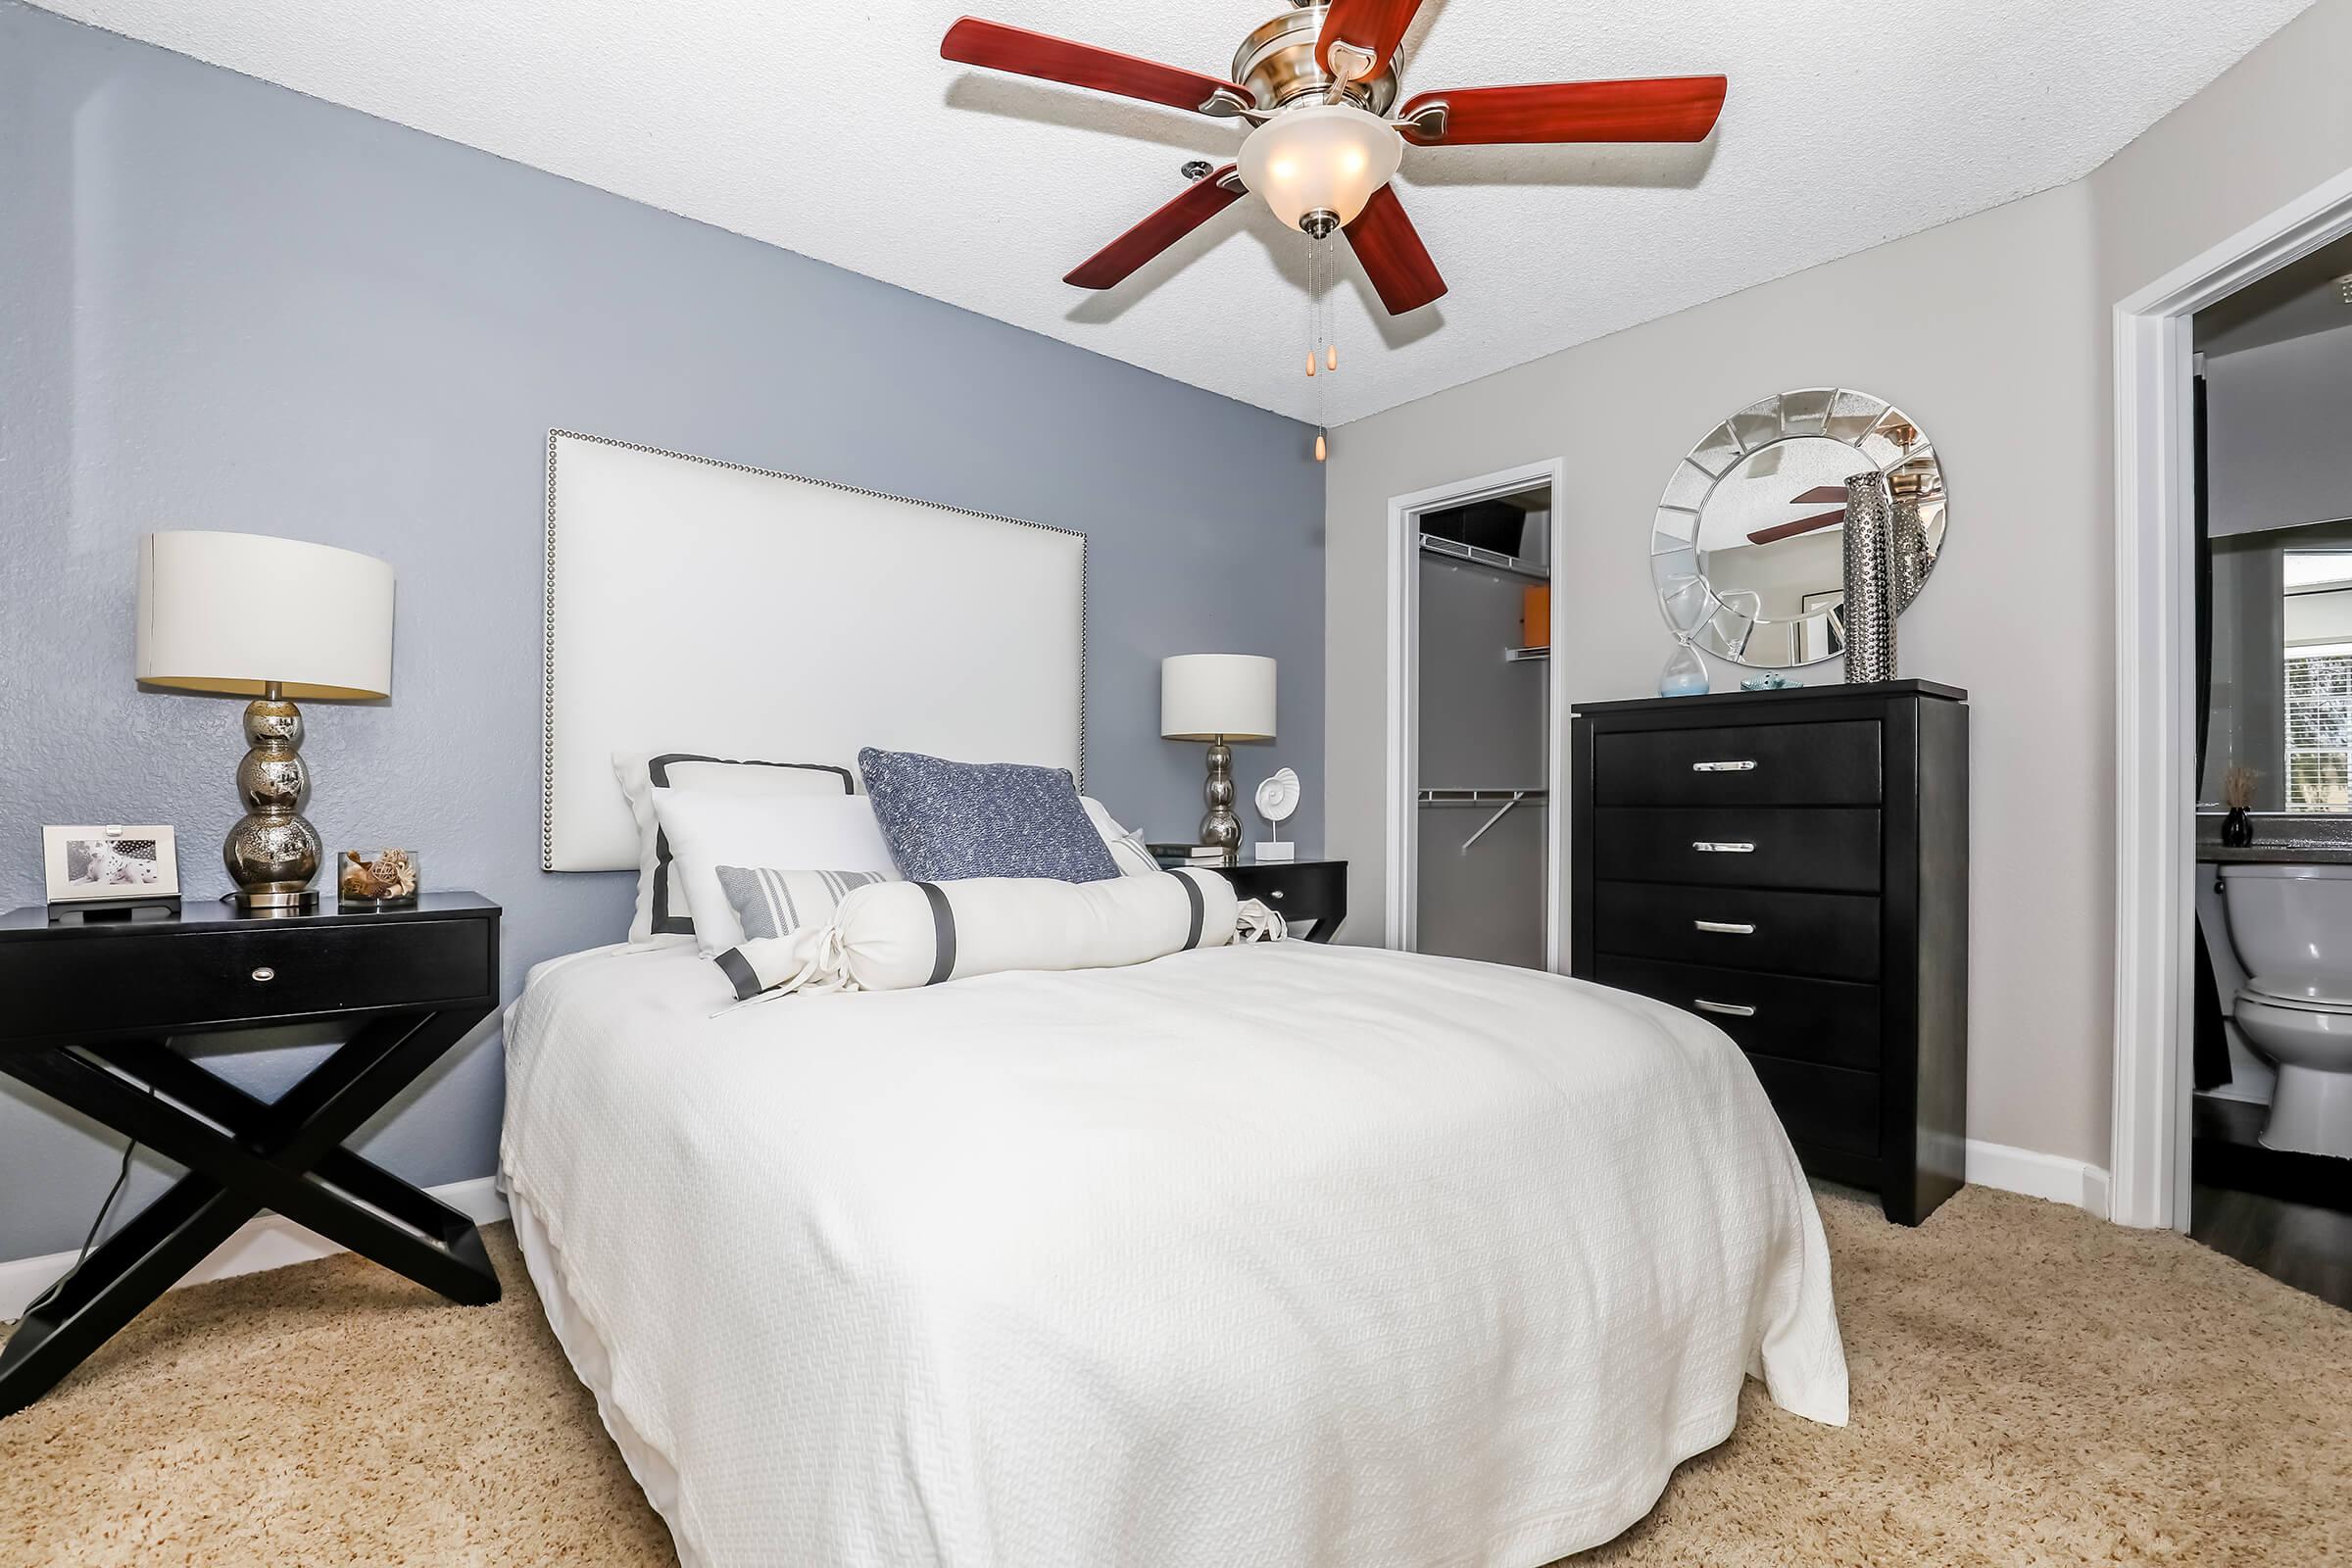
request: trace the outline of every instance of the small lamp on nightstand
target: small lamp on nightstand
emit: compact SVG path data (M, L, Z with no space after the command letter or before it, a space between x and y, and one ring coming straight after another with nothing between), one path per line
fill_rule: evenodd
M1236 863L1243 826L1233 808L1235 800L1230 741L1273 740L1276 732L1276 661L1268 657L1225 654L1192 654L1162 659L1162 738L1208 742L1204 798L1209 808L1200 824L1200 844L1222 848L1226 864Z
M318 902L312 883L322 858L319 837L301 811L309 781L299 751L304 726L294 699L359 701L386 698L391 682L394 572L389 563L353 552L290 539L229 532L178 531L143 535L139 551L135 676L145 686L250 697L243 728L250 749L236 770L237 791L247 810L225 837L223 860L238 889L231 898L240 908L258 911L300 909Z

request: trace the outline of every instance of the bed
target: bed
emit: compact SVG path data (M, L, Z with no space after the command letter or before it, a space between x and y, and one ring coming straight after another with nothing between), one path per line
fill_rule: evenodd
M804 997L733 1009L724 980L689 947L593 952L536 971L512 1016L504 1167L526 1258L562 1343L690 1568L758 1564L1303 1565L1532 1568L1613 1537L1650 1509L1675 1464L1730 1435L1744 1374L1798 1416L1842 1423L1847 1394L1822 1229L1792 1152L1749 1069L1720 1031L1665 1005L1555 976L1381 951L1284 944L1186 953L1125 969L999 975L910 992Z
M1790 1146L1742 1054L1711 1024L1657 1003L1549 974L1376 950L1290 943L1197 948L1122 967L995 973L914 988L737 1002L726 976L690 942L604 947L538 965L507 1017L508 1092L501 1163L522 1253L560 1341L689 1568L805 1565L1533 1568L1619 1534L1653 1505L1676 1464L1728 1437L1748 1376L1796 1416L1841 1424L1847 1389L1822 1228ZM724 755L834 763L866 731L968 756L981 744L1072 771L1084 753L1084 540L586 437L550 442L545 846L550 870L628 865L645 852L613 784L611 748L690 743ZM940 605L942 646L898 648L890 678L775 683L770 582L827 550L828 572ZM646 611L644 517L655 516L666 579L746 602ZM953 658L966 676L947 716L924 661ZM978 678L972 649L992 648L1007 678ZM1002 648L975 617L1012 614ZM795 622L801 647L838 633Z

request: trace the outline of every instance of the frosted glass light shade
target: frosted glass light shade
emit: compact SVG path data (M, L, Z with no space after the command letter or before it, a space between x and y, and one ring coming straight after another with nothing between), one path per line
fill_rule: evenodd
M135 675L140 682L169 688L258 697L274 681L292 701L375 699L390 695L394 571L389 563L354 552L291 539L229 532L174 531L142 535L139 546Z
M1286 226L1296 228L1313 212L1330 211L1342 225L1354 220L1373 194L1396 174L1401 159L1402 139L1390 123L1363 110L1343 103L1285 111L1250 134L1238 159L1240 175L1249 189L1260 195Z
M1194 654L1162 659L1162 738L1199 741L1229 740L1271 740L1276 734L1276 661L1269 657L1220 654Z

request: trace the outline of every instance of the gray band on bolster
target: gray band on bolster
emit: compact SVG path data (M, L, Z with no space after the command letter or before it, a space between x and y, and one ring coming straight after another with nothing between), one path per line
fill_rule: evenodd
M715 962L732 984L738 1000L748 1000L764 990L765 986L740 949L729 949L716 956Z
M1183 950L1190 951L1198 947L1203 931L1205 908L1201 888L1193 876L1180 869L1176 874L1185 891L1189 908L1189 923Z
M943 890L929 882L916 883L926 897L934 920L935 954L934 964L925 985L940 984L952 977L956 955L956 925L952 908Z

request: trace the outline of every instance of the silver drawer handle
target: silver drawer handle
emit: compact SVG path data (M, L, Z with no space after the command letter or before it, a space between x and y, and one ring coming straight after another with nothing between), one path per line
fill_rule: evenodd
M1752 1005L1721 1003L1702 999L1695 999L1692 1005L1699 1011L1738 1017L1753 1017L1758 1009Z
M1692 923L1696 930L1710 933L1747 935L1754 934L1756 930L1754 923L1743 923L1724 922L1695 919Z
M1753 842L1693 841L1691 847L1694 852L1724 854L1753 854L1756 847Z
M1280 902L1284 900L1286 896L1284 890L1280 889L1272 889L1269 894L1270 899L1275 902Z
M1692 766L1693 772L1742 772L1755 770L1759 763L1752 760L1715 760L1693 762Z
M273 967L268 966L258 966L251 971L251 979L256 982L265 983L272 981L275 977L275 971Z

